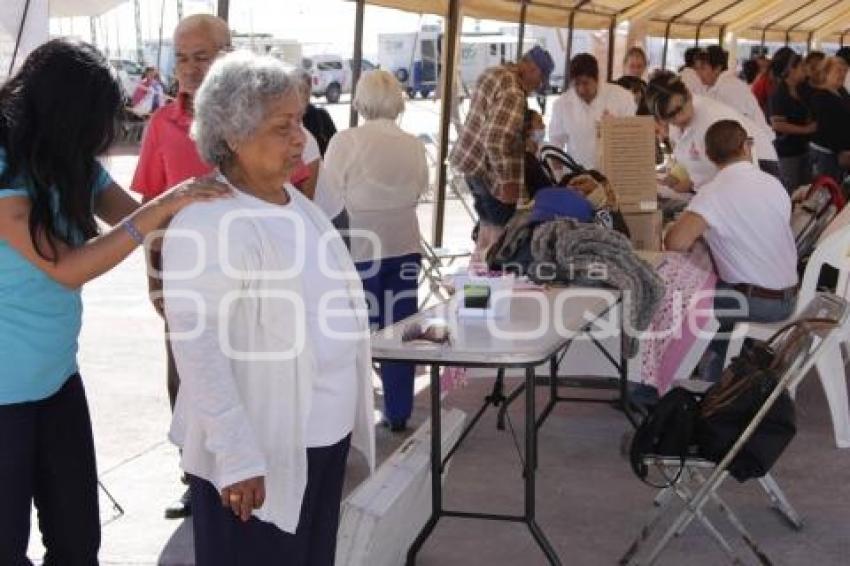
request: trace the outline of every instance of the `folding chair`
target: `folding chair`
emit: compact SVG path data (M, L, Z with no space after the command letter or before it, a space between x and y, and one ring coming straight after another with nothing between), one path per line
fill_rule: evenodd
M440 301L448 299L450 295L449 291L444 282L445 270L453 265L456 260L471 257L471 250L464 248L455 249L442 247L433 247L422 237L421 242L423 252L420 285L426 284L428 289L427 294L421 302L420 307L426 306L433 296Z
M826 318L836 321L837 326L828 330L820 328L811 330L808 336L791 356L786 368L781 368L781 377L776 387L722 460L718 463L696 458L688 458L683 462L678 458L650 456L644 459L645 464L657 470L666 478L678 478L659 492L655 500L655 509L647 522L620 561L621 565L653 565L673 538L682 534L694 521L703 526L723 550L734 565L744 563L731 545L705 514L706 506L713 502L762 565L773 564L732 509L717 492L729 476L728 467L754 433L783 391L796 384L814 367L818 357L840 334L840 327L847 319L847 304L843 299L829 293L818 293L802 311L801 318ZM758 480L774 507L794 528L801 529L802 521L781 490L777 482L768 474ZM638 556L664 518L672 514L675 500L681 500L685 505L670 523L645 560L639 560Z

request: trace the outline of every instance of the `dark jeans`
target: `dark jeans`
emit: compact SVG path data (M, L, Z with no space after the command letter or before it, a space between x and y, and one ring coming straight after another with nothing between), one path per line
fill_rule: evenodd
M758 297L748 297L740 293L728 294L735 291L730 284L720 281L717 285L717 294L714 301L715 316L720 324L718 333L709 346L700 376L704 379L717 382L722 374L729 343L729 335L737 323L747 321L769 323L782 321L788 319L793 313L796 302L796 297L785 299L770 299ZM746 314L736 314L722 312L745 309Z
M516 209L516 205L504 203L495 198L492 194L488 183L479 177L471 176L467 176L465 179L470 189L473 199L473 204L477 214L481 223L486 225L502 227L506 225L513 215Z
M38 514L38 522L46 552L44 566L97 566L100 541L100 524L95 457L90 418L83 386L79 374L69 378L58 392L45 400L0 406L0 485L5 487L0 510L0 563L4 566L31 566L26 554L30 532L31 506L34 501Z
M308 477L296 533L287 533L268 523L253 517L247 522L243 522L228 508L223 507L219 493L209 481L189 475L194 528L195 566L247 566L264 565L287 566L334 566L336 541L346 463L350 445L350 435L333 446L307 449Z
M802 154L803 155L780 157L779 163L781 171L783 184L790 195L801 186L811 182L811 168L808 155Z
M409 317L418 312L418 279L422 255L417 253L374 261L358 262L356 265L361 277L370 308L370 324L373 329L380 329ZM415 365L408 363L383 362L380 371L384 394L385 417L392 424L401 424L408 420L412 412L413 400Z

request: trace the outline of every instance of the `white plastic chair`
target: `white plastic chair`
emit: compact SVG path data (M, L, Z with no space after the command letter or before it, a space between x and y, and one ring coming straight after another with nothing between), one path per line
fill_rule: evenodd
M828 402L832 418L836 444L840 448L850 448L850 411L845 370L842 354L841 343L850 341L850 325L845 324L840 331L838 340L832 342L818 359L816 368ZM845 299L850 299L850 225L845 225L825 238L820 242L809 260L803 278L797 301L796 311L789 320L797 318L802 310L815 296L819 277L823 267L827 264L838 270L838 282L834 293ZM736 325L731 338L725 362L727 366L731 359L739 354L744 340L750 338L765 340L786 322L768 324L748 322ZM789 391L793 397L797 388L793 384Z

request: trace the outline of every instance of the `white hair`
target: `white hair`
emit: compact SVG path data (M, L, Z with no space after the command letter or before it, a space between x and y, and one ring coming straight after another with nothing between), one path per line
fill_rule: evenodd
M363 72L356 86L356 92L353 104L355 109L367 120L382 119L395 120L405 107L404 98L400 84L393 74L385 70L379 69Z
M246 51L239 51L227 55L217 60L211 67L194 99L194 117L191 132L201 157L210 164L220 166L228 161L232 155L231 143L236 143L250 137L265 117L267 107L270 102L292 92L297 92L298 86L288 73L286 67L278 60L272 57L261 57Z

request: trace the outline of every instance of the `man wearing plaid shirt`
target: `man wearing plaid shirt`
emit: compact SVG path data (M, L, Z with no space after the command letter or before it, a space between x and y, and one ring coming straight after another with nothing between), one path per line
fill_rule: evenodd
M481 261L488 248L494 243L513 214L522 191L525 141L524 120L529 94L548 85L548 79L555 65L549 53L538 45L524 55L517 64L506 64L488 69L479 77L471 102L470 110L463 129L450 157L453 167L464 176L471 190L480 222L473 261Z

